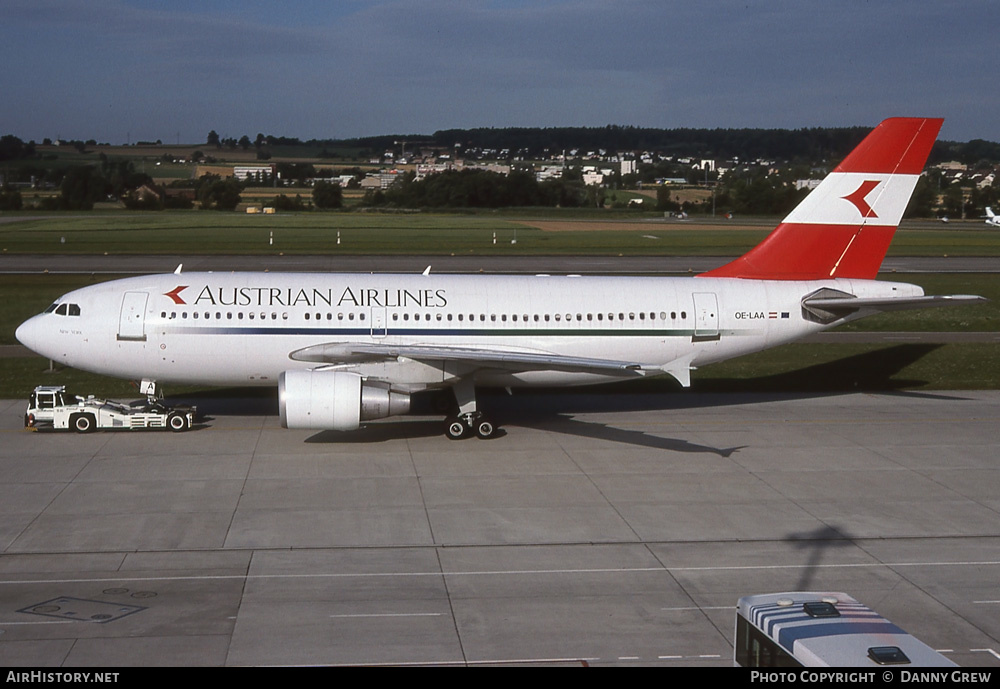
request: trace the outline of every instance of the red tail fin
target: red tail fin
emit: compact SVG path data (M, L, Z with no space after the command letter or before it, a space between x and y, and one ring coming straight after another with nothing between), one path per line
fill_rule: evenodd
M942 124L942 119L918 118L892 118L884 121L867 136L838 167L823 180L764 241L739 259L701 275L707 277L732 277L756 279L817 279L840 277L874 279L876 275Z

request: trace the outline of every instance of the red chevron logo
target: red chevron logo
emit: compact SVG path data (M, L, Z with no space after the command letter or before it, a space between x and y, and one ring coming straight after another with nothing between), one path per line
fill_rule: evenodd
M168 296L173 300L175 304L182 305L186 305L186 302L178 294L189 286L179 286L169 292L165 293L164 296Z
M877 218L878 216L866 200L866 198L879 183L878 181L866 180L852 193L842 198L853 204L859 211L864 219L870 217Z

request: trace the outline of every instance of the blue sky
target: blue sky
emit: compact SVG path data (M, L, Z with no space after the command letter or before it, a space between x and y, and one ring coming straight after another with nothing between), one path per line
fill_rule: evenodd
M963 141L979 137L1000 142L1000 88L996 76L1000 4L992 0L739 0L616 0L347 0L268 2L261 0L0 0L0 131L26 139L79 138L119 143L140 140L198 143L214 128L222 136L273 134L307 139L432 132L448 128L528 126L787 127L873 125L889 115L944 116L943 138Z

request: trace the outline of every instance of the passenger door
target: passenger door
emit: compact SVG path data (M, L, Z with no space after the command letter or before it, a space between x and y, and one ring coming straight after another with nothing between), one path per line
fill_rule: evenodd
M123 297L117 337L118 341L146 341L146 336L144 330L145 313L148 294L144 292L126 292Z

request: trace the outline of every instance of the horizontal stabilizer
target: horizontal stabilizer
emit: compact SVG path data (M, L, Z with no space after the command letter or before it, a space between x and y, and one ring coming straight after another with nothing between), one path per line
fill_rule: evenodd
M872 312L897 311L983 302L987 301L984 297L973 295L944 295L926 296L922 295L887 297L858 297L834 290L824 289L802 299L803 314L810 320L825 324L829 324L862 311Z

